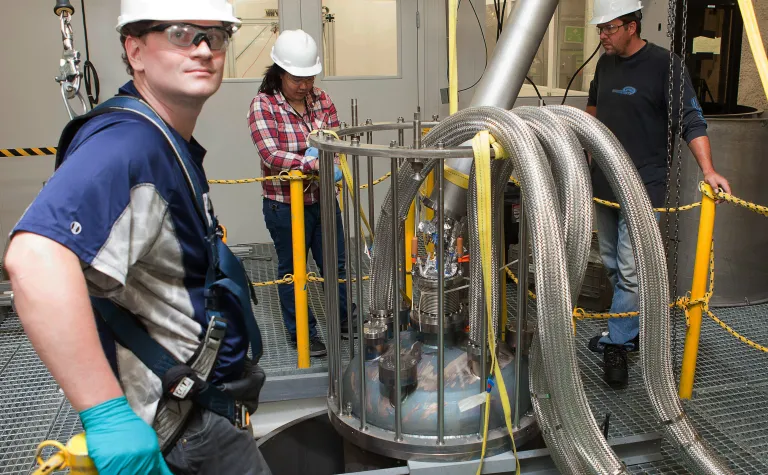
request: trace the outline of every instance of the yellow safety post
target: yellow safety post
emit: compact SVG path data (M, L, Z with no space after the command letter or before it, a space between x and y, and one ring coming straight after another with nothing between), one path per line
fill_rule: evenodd
M303 181L298 178L303 174L298 170L292 170L289 175L294 178L290 183L293 257L293 279L295 295L295 310L298 364L298 368L310 368L309 341L308 314L307 279L304 208L304 200Z
M410 248L415 230L415 201L411 203L411 205L405 223L405 241L406 251L403 256L405 260L405 290L406 294L411 301L413 299L412 278L411 273L413 265L411 258L411 252Z
M751 0L738 0L739 6L742 16L745 30L758 71L767 99L768 97L768 60L761 36L753 5Z
M710 185L704 184L702 191L702 201L696 253L694 266L690 300L694 302L698 301L705 296L708 277L710 254L713 236L716 202L709 196L714 196ZM690 399L692 394L701 328L703 308L701 303L697 303L689 309L689 324L686 335L679 389L679 396L684 399Z

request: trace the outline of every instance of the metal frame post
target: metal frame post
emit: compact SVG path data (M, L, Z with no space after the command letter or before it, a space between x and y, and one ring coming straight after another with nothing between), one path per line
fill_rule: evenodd
M513 422L513 427L518 429L520 418L520 393L521 373L523 346L523 330L527 315L528 281L528 240L527 218L523 198L521 193L520 206L519 235L518 270L518 311L516 325L515 376L514 411Z
M393 283L392 307L393 317L393 324L395 344L395 395L396 401L394 401L395 415L395 441L402 441L402 413L401 402L402 398L401 377L401 364L400 317L400 278L399 273L400 255L400 247L396 242L393 248L393 257L392 261L393 269L392 277ZM392 194L391 207L392 232L394 236L399 236L398 189L398 182L397 178L398 166L398 158L391 158L391 165L392 178L391 185Z
M333 405L340 413L343 407L342 397L343 397L340 342L340 323L338 317L339 309L338 260L338 246L336 228L336 190L334 184L334 153L320 152L321 203L321 222L323 247L324 273L325 282L329 284L324 286L326 308L329 315L327 321L329 354L333 357L329 357L329 398L333 400Z
M441 161L438 165L437 170L438 196L438 235L437 258L438 282L438 354L437 413L438 421L437 444L444 445L444 425L445 401L444 374L445 362L444 333L445 317L444 319L445 265L445 252L444 245L445 221L443 201L444 197L444 180L443 182L444 169ZM438 148L442 148L442 144L438 144Z

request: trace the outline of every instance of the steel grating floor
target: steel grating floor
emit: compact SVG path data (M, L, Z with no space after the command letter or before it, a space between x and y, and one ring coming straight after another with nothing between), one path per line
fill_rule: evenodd
M694 399L684 405L701 436L729 461L735 472L741 474L768 473L768 410L768 355L751 348L735 339L711 320L704 318ZM35 448L42 440L53 439L63 442L82 430L78 418L35 353L15 315L8 313L5 321L0 314L0 453L0 473L29 473L32 468ZM602 358L586 349L586 341L602 329L601 322L585 321L577 324L578 353L584 386L594 414L599 423L610 413L609 437L621 437L657 431L655 417L642 382L639 354L630 355L630 386L624 390L614 391L602 382ZM312 358L312 367L307 370L296 370L296 351L289 346L281 316L276 286L255 287L259 303L255 308L265 343L265 353L261 363L268 375L298 374L302 372L323 372L327 370L327 358ZM755 342L768 343L768 304L755 306L714 310L720 318ZM246 247L241 255L253 281L277 280L277 261L273 246L267 244L258 244ZM677 463L678 455L666 441L663 446L664 460L632 467L634 474L685 474L690 473ZM309 300L317 318L319 334L325 340L325 317L322 306L322 287L318 284L309 284ZM676 353L676 371L680 365L684 328L678 325ZM508 282L509 312L515 312L517 288ZM535 318L535 305L529 304L529 318ZM345 355L350 354L347 340L342 342ZM310 260L309 271L320 273Z

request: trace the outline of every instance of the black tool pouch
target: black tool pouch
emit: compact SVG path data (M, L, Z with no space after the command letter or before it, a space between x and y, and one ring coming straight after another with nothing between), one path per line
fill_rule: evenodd
M237 401L246 406L250 414L255 413L258 407L260 392L265 382L266 377L264 370L250 359L246 359L245 363L245 367L242 378L219 385L219 389L231 396Z

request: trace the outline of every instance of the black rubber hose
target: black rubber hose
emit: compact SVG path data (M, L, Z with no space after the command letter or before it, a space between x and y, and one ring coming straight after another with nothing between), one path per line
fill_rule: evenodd
M595 50L592 54L577 70L573 75L570 80L565 92L561 105L564 105L570 89L575 79L582 70L594 57L600 49L600 45L599 43Z
M81 0L81 5L83 20L84 40L85 44L86 60L84 63L84 83L87 96L92 109L95 105L99 103L100 87L100 83L98 74L94 65L90 60L89 44L85 5L83 0Z

